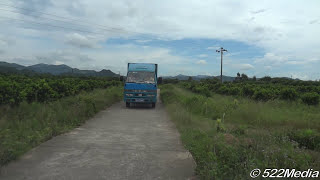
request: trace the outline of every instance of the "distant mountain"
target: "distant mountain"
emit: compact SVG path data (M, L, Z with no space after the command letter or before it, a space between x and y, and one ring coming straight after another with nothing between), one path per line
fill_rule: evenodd
M35 74L35 72L31 70L26 69L26 67L18 64L13 63L1 62L0 60L0 73L6 73L23 74Z
M109 70L104 69L100 71L88 70L80 70L76 68L72 68L68 66L63 64L61 65L56 65L42 64L44 63L28 66L24 66L17 64L14 63L0 62L0 72L7 73L12 73L33 74L38 73L43 74L41 73L56 75L64 75L81 76L85 76L106 77L116 77L120 76L116 74Z
M37 65L32 65L25 68L39 73L47 73L55 75L59 75L64 73L68 73L72 72L72 68L66 65L56 65L40 64L35 64Z
M211 78L213 77L206 75L197 75L196 78L202 79Z
M162 78L167 79L173 79L184 80L188 80L190 76L193 80L209 79L216 78L220 79L220 76L211 76L205 75L189 76L180 74L176 76L165 76ZM223 74L223 81L226 82L234 81L235 79L235 77L228 76L224 76Z
M222 78L224 82L230 82L235 80L236 78L237 77L225 76L223 74ZM220 76L214 76L219 79L220 79Z
M119 76L111 71L112 70L106 70L104 69L99 72L98 73L99 76Z
M9 68L13 68L17 70L21 70L25 68L26 67L15 63L9 63L0 61L0 67L3 68L8 67Z

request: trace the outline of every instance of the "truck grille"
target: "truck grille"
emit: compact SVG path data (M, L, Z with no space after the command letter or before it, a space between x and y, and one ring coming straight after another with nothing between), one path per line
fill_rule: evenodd
M133 92L137 93L144 92L155 92L158 90L124 90L127 92Z

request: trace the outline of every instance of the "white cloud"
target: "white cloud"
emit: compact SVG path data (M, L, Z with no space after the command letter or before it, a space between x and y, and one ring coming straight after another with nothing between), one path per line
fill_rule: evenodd
M145 43L153 41L151 40L142 39L140 40L136 40L136 42L141 43Z
M254 69L254 66L250 64L237 64L236 67L237 67L241 70L246 71L247 70Z
M217 40L218 44L214 44L206 49L213 50L218 49L220 45L224 47L224 41L234 41L246 43L262 49L266 53L262 58L257 58L254 65L269 66L273 67L287 64L298 67L300 71L308 71L303 66L320 61L312 59L320 57L320 40L317 35L320 30L318 0L311 0L307 3L300 1L284 0L280 1L272 0L267 1L237 0L219 0L205 1L191 0L187 2L183 0L170 0L156 1L138 0L134 1L128 0L109 1L91 0L74 0L70 1L58 0L52 1L4 0L4 3L34 10L31 17L5 11L0 11L0 16L52 25L52 27L1 18L0 23L0 33L5 37L13 37L20 43L2 46L4 42L0 40L2 54L0 58L14 57L19 58L36 59L33 55L46 52L49 57L51 51L59 51L74 47L83 49L80 53L93 58L105 50L102 43L107 39L115 37L129 38L134 36L141 38L135 42L145 43L149 40L145 36L163 40L170 40L187 38L198 39L212 39ZM173 56L168 48L166 52L159 49L151 54L145 51L149 48L144 46L145 52L139 48L133 48L140 58L151 56ZM65 17L70 20L60 19L68 22L55 21L44 18L55 18L35 12L40 11ZM173 63L179 61L184 62L185 58L174 56ZM78 52L72 48L70 54L76 56ZM111 58L103 62L106 64L113 63ZM73 65L81 64L80 60L75 60ZM127 52L116 51L121 55ZM85 30L81 33L75 29ZM64 28L58 28L53 26L60 26ZM6 9L17 10L9 7ZM67 46L66 42L73 47ZM101 51L96 50L99 46Z
M66 64L64 62L60 61L55 61L54 65L55 63L55 65L59 65Z
M208 63L207 62L206 60L199 60L195 63L198 64L204 65Z
M265 66L263 67L267 70L271 70L272 68L272 66Z
M5 53L8 48L10 48L10 46L14 44L14 40L9 37L6 37L2 35L0 35L0 54L1 54Z
M217 50L221 48L218 46L211 46L206 48L209 50Z
M208 55L206 54L200 54L199 57L204 58L204 57L208 57Z
M266 53L262 58L258 58L253 62L256 64L266 64L276 66L283 65L283 64L288 62L289 58L289 56L283 56L271 53Z
M303 74L299 73L292 73L291 76L293 79L299 78L297 79L305 80L309 79L308 75Z
M82 35L78 33L72 33L74 34L69 34L67 37L67 43L76 47L85 48L94 48L98 47L97 42L98 41L94 39L87 36Z
M304 34L318 31L319 27L310 28L304 25L306 19L310 22L314 22L314 17L319 16L317 8L319 4L317 0L305 2L285 0L280 2L276 1L265 1L265 2L246 0L240 1L236 0L226 1L222 0L204 1L200 2L195 0L187 3L182 0L177 0L173 2L170 0L164 0L160 2L155 2L142 0L138 0L134 2L127 0L111 1L85 0L76 0L70 1L57 0L51 3L47 3L31 2L24 0L23 5L36 10L40 9L52 13L56 13L60 15L83 20L93 25L87 29L97 32L104 32L110 30L119 34L138 33L146 33L160 37L177 39L178 38L209 38L235 40L260 45L264 47L269 47L269 43L275 45L276 41L285 42L293 37L297 39L305 39L312 40ZM292 20L295 24L285 25L282 23L285 20ZM254 18L254 22L247 22L248 19ZM294 18L298 12L301 12L298 18ZM286 36L279 37L279 34L285 34ZM94 26L94 24L100 24L103 26ZM288 7L285 10L281 7ZM255 17L257 13L259 16Z
M0 47L7 46L8 46L8 42L4 39L0 39Z
M319 19L315 19L313 20L312 20L308 23L310 24L314 24L319 22Z
M317 62L319 61L319 59L314 57L309 56L309 57L302 59L303 58L295 55L283 55L271 53L266 53L263 57L259 58L255 58L257 59L253 62L256 64L262 64L270 66L270 65L274 66L291 65L304 65Z

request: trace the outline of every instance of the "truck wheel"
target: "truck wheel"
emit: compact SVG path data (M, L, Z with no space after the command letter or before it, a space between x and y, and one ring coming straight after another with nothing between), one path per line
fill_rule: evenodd
M152 103L152 108L155 108L156 104L157 103Z
M130 107L130 103L128 102L126 102L126 107Z

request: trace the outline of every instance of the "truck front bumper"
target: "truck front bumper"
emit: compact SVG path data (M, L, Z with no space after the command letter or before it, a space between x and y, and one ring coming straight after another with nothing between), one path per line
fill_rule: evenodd
M148 92L126 92L125 90L124 95L124 100L125 102L134 103L155 103L157 100L157 95L156 91Z
M156 99L146 98L125 98L125 102L136 103L155 103L156 101Z

